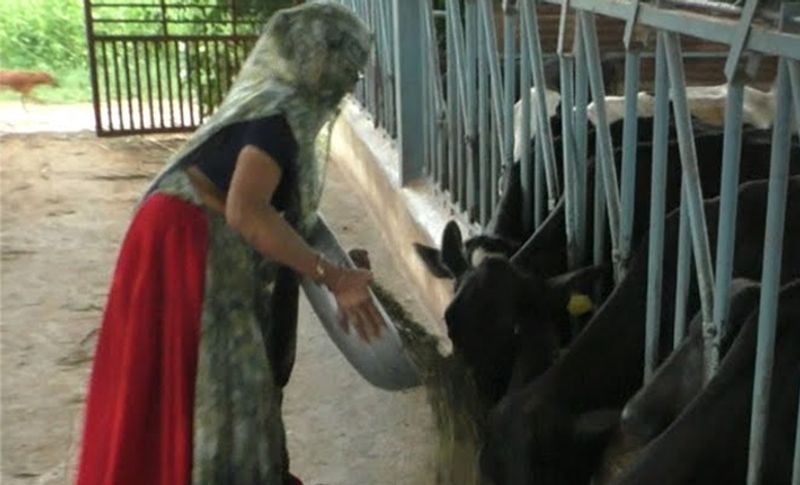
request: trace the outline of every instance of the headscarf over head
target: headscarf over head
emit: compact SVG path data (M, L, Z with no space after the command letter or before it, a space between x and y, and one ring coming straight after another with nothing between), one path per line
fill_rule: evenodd
M297 160L300 185L297 206L297 223L301 229L308 227L313 221L321 193L325 159L320 160L318 146L325 146L323 158L327 158L327 140L319 136L322 126L333 119L343 96L353 89L370 53L372 36L365 24L346 8L338 4L315 2L276 12L270 19L224 100L215 112L168 161L167 166L151 185L147 193L154 191L166 175L179 168L187 167L203 157L217 143L216 138L223 128L234 123L282 114L286 117L299 147Z

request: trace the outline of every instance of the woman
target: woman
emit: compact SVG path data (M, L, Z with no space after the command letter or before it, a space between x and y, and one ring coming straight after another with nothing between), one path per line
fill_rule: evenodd
M281 388L287 381L293 362L299 274L311 277L332 290L346 319L366 341L380 334L379 320L368 296L369 272L335 267L302 240L314 223L324 176L324 158L317 158L321 126L332 118L342 97L353 88L368 57L371 37L364 24L345 8L329 4L310 4L275 13L218 111L195 133L148 190L123 241L98 342L88 398L83 446L77 481L79 485L175 484L280 485L299 482L289 474L281 412Z

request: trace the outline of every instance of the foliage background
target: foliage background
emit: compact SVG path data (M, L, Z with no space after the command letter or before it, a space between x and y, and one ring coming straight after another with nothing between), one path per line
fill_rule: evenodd
M91 100L91 96L84 22L83 0L0 0L0 69L20 69L41 70L49 72L59 81L59 87L40 86L35 92L36 97L48 102L82 102ZM241 12L265 19L276 9L293 4L294 0L235 0ZM158 15L158 8L141 8L137 11L120 7L103 8L102 16L115 17L123 16L147 19ZM137 24L113 24L113 34L140 33L158 33L148 31L152 26ZM221 9L187 9L184 14L188 18L212 18L216 15L220 15ZM213 24L192 24L184 26L181 33L214 33ZM19 95L10 91L0 91L0 100L17 100ZM173 3L199 4L199 0L169 0ZM202 3L225 5L230 0L213 0ZM151 3L157 7L158 0L138 0L138 3ZM126 0L106 0L102 3L124 3Z

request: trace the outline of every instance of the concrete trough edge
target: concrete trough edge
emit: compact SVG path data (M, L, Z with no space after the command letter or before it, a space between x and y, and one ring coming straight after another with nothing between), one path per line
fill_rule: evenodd
M352 185L368 203L369 209L379 223L377 228L386 242L393 248L392 254L407 280L411 282L416 297L422 304L429 314L424 316L431 333L441 337L447 337L443 314L452 296L452 281L432 277L414 250L413 243L418 242L438 246L441 233L446 223L453 218L457 220L465 234L472 233L469 226L449 208L443 197L436 194L433 184L426 180L417 181L406 187L400 187L399 156L395 141L383 130L374 126L371 118L353 99L349 98L343 102L342 111L334 126L331 142L331 161L339 166L348 178ZM445 338L443 351L449 346L449 341Z

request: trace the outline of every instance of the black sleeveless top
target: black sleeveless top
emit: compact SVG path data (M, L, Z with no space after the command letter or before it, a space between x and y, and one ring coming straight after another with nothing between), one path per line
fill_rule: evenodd
M298 147L289 125L283 115L275 115L264 118L236 123L223 128L219 136L220 142L209 149L201 160L196 163L196 167L202 172L224 193L228 191L239 153L244 146L253 145L264 151L280 166L282 175L271 202L277 210L285 210L289 201L291 190L296 178L296 160Z

